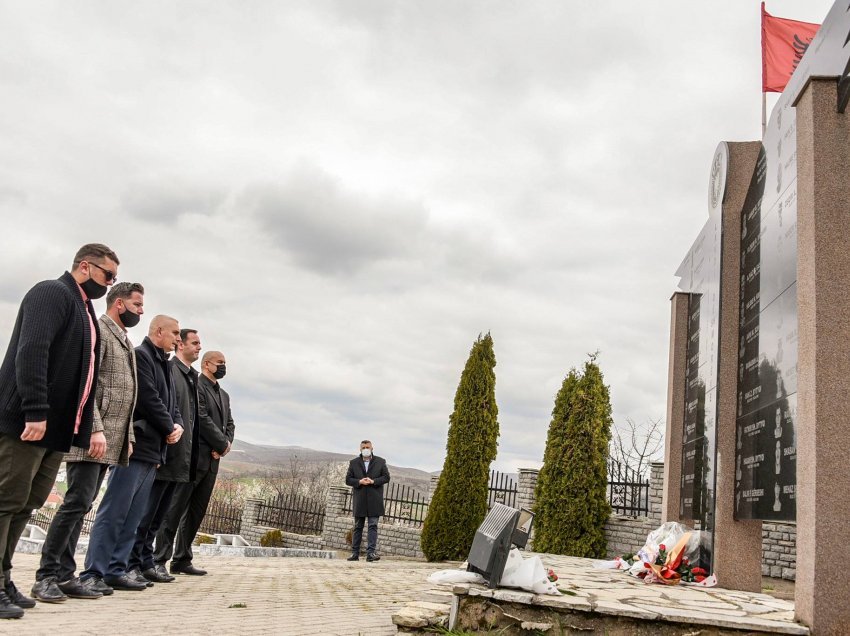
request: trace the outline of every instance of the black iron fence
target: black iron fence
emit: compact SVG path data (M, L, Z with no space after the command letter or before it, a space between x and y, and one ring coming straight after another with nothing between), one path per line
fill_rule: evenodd
M488 490L488 510L492 507L494 503L498 503L515 508L518 489L517 481L515 476L491 469Z
M257 524L299 534L321 534L323 529L325 513L325 502L293 494L294 495L282 495L264 502L258 506Z
M207 534L239 534L241 530L242 512L242 507L226 503L226 502L213 500L209 504L204 518L200 526L199 531Z
M385 522L404 524L416 527L421 526L424 521L428 508L428 498L410 487L399 483L390 483L384 490L384 501L385 513L381 520ZM352 512L352 495L350 490L346 495L343 511Z
M42 508L33 511L29 523L33 524L46 531L47 531L58 509L59 508ZM87 513L83 519L81 534L87 535L90 534L96 515L96 509L93 509Z
M649 479L628 466L609 459L607 467L608 477L607 491L612 513L633 517L649 515L649 498L650 484Z

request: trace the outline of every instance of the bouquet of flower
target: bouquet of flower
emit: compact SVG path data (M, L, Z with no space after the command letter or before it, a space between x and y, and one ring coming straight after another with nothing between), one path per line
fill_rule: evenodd
M637 575L647 582L656 582L668 585L675 585L680 582L693 583L701 583L709 574L702 568L691 565L688 558L682 555L690 537L690 532L682 536L673 549L668 551L667 546L662 543L659 547L659 553L654 563L644 562L645 571Z

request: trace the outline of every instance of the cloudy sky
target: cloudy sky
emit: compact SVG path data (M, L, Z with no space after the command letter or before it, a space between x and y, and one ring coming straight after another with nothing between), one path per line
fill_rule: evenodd
M670 294L675 290L674 272L707 217L707 170L718 140L756 140L760 135L759 3L755 0L613 2L314 0L284 2L63 1L3 0L0 9L0 347L5 349L21 296L38 280L59 276L83 242L106 242L121 258L120 278L145 284L147 317L166 312L199 331L204 347L225 351L238 438L252 442L354 452L364 436L393 464L440 469L456 383L478 333L490 331L495 341L501 434L497 468L540 465L555 393L567 371L598 349L618 422L665 417ZM772 0L767 9L775 15L820 23L832 3L827 0ZM141 342L147 319L130 334Z

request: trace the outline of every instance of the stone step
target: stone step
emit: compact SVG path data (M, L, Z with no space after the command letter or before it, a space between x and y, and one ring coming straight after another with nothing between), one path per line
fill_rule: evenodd
M420 600L433 603L444 604L448 606L451 602L454 595L450 586L443 588L435 588L427 591L421 595Z
M443 603L436 603L425 601L415 601L409 603L392 615L392 620L400 633L414 633L429 627L446 627L448 623L450 605Z

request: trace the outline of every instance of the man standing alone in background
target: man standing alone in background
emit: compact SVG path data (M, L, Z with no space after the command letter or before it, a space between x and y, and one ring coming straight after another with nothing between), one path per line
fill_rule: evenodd
M360 455L350 461L345 483L352 488L352 506L355 525L352 537L352 554L347 560L354 561L359 560L360 551L364 526L368 519L367 554L367 561L372 562L381 559L376 553L378 520L384 513L383 486L391 480L386 462L383 458L374 455L371 441L363 440L360 445Z

